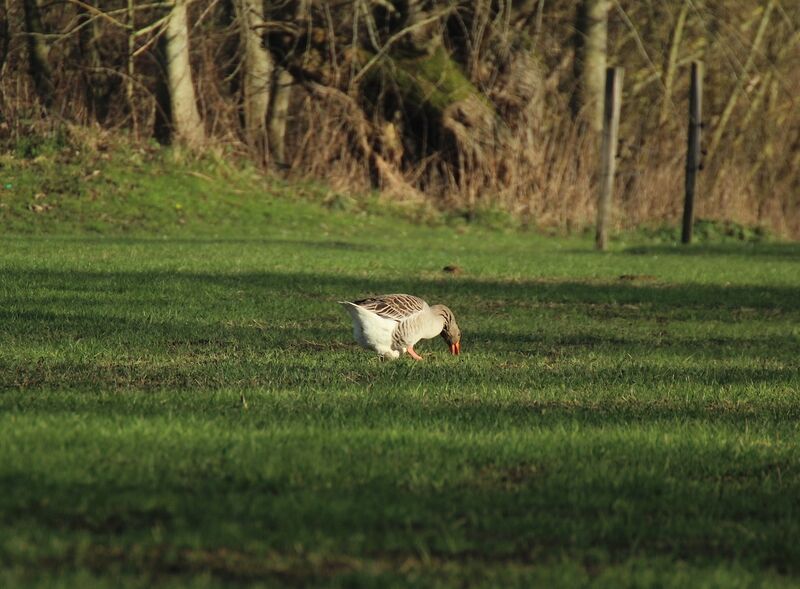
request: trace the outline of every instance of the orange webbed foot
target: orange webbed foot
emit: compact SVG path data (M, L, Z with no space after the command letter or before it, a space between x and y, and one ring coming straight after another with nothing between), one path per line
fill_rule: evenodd
M407 351L411 357L418 361L419 361L423 360L423 356L422 358L413 348L413 346L408 346Z

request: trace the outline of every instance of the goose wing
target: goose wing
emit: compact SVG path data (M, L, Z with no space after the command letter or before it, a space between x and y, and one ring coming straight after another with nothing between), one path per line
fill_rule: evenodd
M422 299L413 295L403 294L389 294L363 299L352 303L381 317L398 321L402 321L424 310L429 305Z

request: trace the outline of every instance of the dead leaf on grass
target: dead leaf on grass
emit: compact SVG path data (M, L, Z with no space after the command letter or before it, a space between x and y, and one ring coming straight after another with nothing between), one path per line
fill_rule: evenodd
M54 207L47 203L41 205L35 204L30 204L28 208L34 213L39 214L50 210Z

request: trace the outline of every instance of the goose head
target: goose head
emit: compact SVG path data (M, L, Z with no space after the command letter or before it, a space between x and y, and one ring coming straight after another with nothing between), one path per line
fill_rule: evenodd
M451 310L447 307L443 305L437 305L432 309L443 318L443 327L440 334L448 346L452 355L460 355L460 350L461 332L459 327Z

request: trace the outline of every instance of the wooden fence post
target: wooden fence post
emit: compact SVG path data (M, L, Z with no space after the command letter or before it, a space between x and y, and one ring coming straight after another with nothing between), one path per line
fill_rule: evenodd
M681 243L686 244L691 243L692 235L696 176L700 166L701 144L703 63L695 60L691 68L691 80L689 110L688 135L685 180L685 195Z
M607 68L605 88L603 125L601 151L599 194L597 216L596 248L601 251L606 249L611 211L611 206L616 164L616 157L621 106L621 95L624 72L622 67Z

